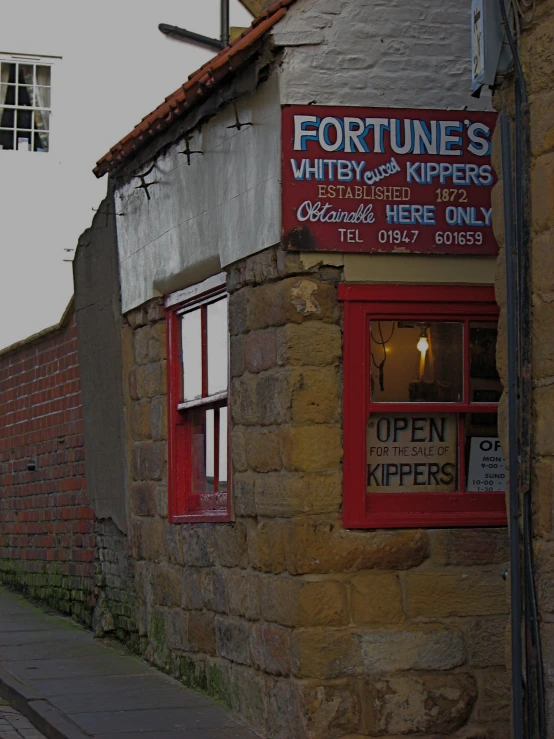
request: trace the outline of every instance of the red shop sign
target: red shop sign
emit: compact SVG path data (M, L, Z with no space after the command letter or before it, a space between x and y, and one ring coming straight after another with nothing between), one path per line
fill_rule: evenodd
M302 250L333 250L349 252L383 252L459 254L496 254L498 249L491 225L491 191L496 179L491 163L491 141L497 115L485 112L309 106L284 106L282 112L282 206L283 240L286 248Z

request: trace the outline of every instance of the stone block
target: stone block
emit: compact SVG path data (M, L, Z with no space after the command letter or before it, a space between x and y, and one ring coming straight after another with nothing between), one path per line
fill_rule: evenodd
M554 455L554 425L552 422L552 409L554 406L554 384L535 388L533 392L533 424L534 454L538 456L550 456Z
M523 60L523 67L526 78L528 92L533 95L542 90L552 90L552 80L554 76L554 58L552 52L554 45L554 15L550 14L542 18L540 23L535 23L530 31L522 35L520 54Z
M292 377L293 388L292 393L292 419L294 423L302 424L307 423L335 423L340 420L341 410L341 399L339 370L335 367L324 367L320 368L308 368L295 372Z
M215 568L204 569L201 578L201 588L204 608L219 613L229 613L229 602L227 584L225 573Z
M333 679L362 674L362 657L358 641L355 635L349 629L340 629L328 630L323 628L298 630L292 631L291 642L291 669L294 677L303 678Z
M150 326L144 326L144 327L136 329L133 336L134 354L136 363L139 365L147 364L149 360L148 357L148 345L150 337Z
M356 733L360 721L361 705L359 693L356 684L352 681L343 680L324 684L314 681L303 681L294 683L294 694L296 699L298 734L299 739L320 739L325 736L331 739L349 736Z
M167 518L168 514L168 490L167 485L157 485L155 490L156 510L158 515L163 518Z
M488 669L477 672L478 698L474 711L475 720L484 722L503 721L509 721L511 713L511 680L505 669Z
M228 300L229 322L229 331L231 336L245 333L249 329L247 307L252 288L245 288L230 294Z
M181 586L182 568L161 564L151 569L152 583L152 589L154 601L158 606L176 607L181 605Z
M161 480L164 472L165 454L166 449L164 444L149 442L138 442L133 445L132 452L132 475L134 480L141 481L152 481Z
M151 422L151 408L149 400L138 403L133 403L130 412L130 422L132 438L136 441L148 439L152 437Z
M275 367L277 363L277 336L274 330L268 330L264 331L252 332L246 336L244 343L244 356L246 369L251 373L258 373Z
M151 482L133 482L131 486L131 511L138 516L156 516L156 507L155 484Z
M533 476L533 530L535 536L549 538L552 536L553 521L552 516L552 509L554 497L553 493L554 487L553 464L551 460L545 459L539 459L534 461L532 472Z
M155 362L167 358L167 330L165 320L163 320L156 323L151 327L151 331L148 343L148 360L151 362Z
M215 618L214 613L193 610L188 615L188 634L189 650L193 652L200 652L211 655L216 655Z
M157 518L138 518L132 517L132 524L131 547L134 559L142 559L154 562L158 561L163 558L165 554L164 541L164 528L163 521Z
M168 523L164 520L164 546L167 557L170 563L182 566L184 563L181 532L180 533L179 525Z
M165 633L168 647L172 649L185 650L189 650L188 635L188 628L189 614L179 608L166 611L165 616Z
M150 426L153 440L166 440L168 431L167 408L167 400L166 396L163 396L152 399L151 406Z
M450 670L463 664L465 660L464 644L461 634L454 630L438 625L421 624L416 626L404 627L400 630L388 630L356 632L355 637L359 645L363 673L368 677L383 674L414 670Z
M290 674L290 631L274 624L253 624L250 635L250 650L254 667L270 674L286 676Z
M449 566L460 566L483 565L509 562L509 543L508 532L506 528L469 529L445 529L429 532L432 560L440 565Z
M339 466L342 459L342 435L340 426L330 426L316 425L314 426L296 426L284 427L281 432L281 449L284 468L290 471L313 472L324 472L334 470Z
M256 515L255 494L255 482L256 476L251 474L244 474L236 473L233 477L233 503L234 511L236 516L245 516L252 517Z
M540 613L554 613L554 542L537 540L534 544L535 574L536 586Z
M246 433L246 451L248 464L251 469L256 472L269 472L281 469L282 464L281 455L280 434L278 429L258 428L252 429L248 429Z
M508 622L506 617L489 617L483 618L471 619L468 623L464 623L462 627L464 631L468 656L468 664L473 667L480 667L503 666L505 662L506 633Z
M532 281L533 291L536 295L548 297L554 293L554 229L550 229L542 233L535 235L532 240L532 262L531 266L532 272Z
M332 285L305 278L292 277L274 283L270 283L250 290L247 298L247 322L249 330L256 330L272 327L282 326L287 323L300 323L306 320L320 320L330 323L334 323L338 321L340 313L338 308L336 287Z
M243 718L246 723L261 735L265 735L267 728L267 708L269 689L267 676L241 665L231 664L232 683L230 693L230 701L231 709Z
M476 683L471 675L463 673L444 673L439 675L409 675L395 676L371 681L367 688L367 729L372 736L437 733L441 735L456 731L466 723L471 714L477 695Z
M278 348L277 357L279 365L307 365L322 366L339 364L342 356L342 340L341 331L339 326L318 321L299 324L288 324L279 329L278 336Z
M240 664L251 665L249 642L249 635L251 626L249 622L238 619L232 619L228 617L216 616L215 623L217 654L224 658Z
M126 313L125 316L130 326L134 329L145 325L147 321L147 313L145 307L141 306L140 308L137 308Z
M245 523L239 519L235 523L227 524L221 524L218 528L218 534L214 540L214 547L219 563L224 567L246 567L248 563L247 540L247 533Z
M291 397L293 390L291 383L291 378L287 372L277 371L254 378L253 391L255 395L256 409L256 423L264 426L288 423L291 419Z
M415 530L383 531L345 531L336 523L315 519L306 518L289 521L285 537L287 568L291 574L323 573L330 572L348 572L371 569L408 569L418 566L429 557L427 537L425 531Z
M289 473L282 471L278 473L270 473L257 477L255 481L255 502L257 514L262 516L289 517L301 514L314 514L338 512L340 508L342 497L342 478L339 470L333 472L318 474Z
M148 323L156 323L165 320L165 313L162 298L156 298L149 301L146 305L146 316Z
M215 564L214 541L215 533L213 527L209 524L199 524L192 526L181 526L182 538L183 556L185 565L196 567L210 567Z
M201 610L203 606L202 581L202 574L203 570L200 569L184 568L181 583L181 607L189 611L194 610Z
M535 96L534 96L530 104L530 116L531 124L530 128L531 146L531 155L536 156L554 150L554 89Z
M241 616L250 620L258 620L260 616L259 588L260 578L258 575L247 572L240 572L234 571L229 573L228 578L229 612L235 616Z
M244 351L245 337L241 335L237 336L231 336L230 339L229 359L230 365L230 375L232 378L239 377L244 374L246 365L245 364Z
M399 623L405 620L405 616L402 605L402 594L398 573L383 573L370 571L355 575L351 581L351 604L352 620L356 625L385 624Z
M507 613L506 595L506 584L502 577L502 573L500 569L496 571L486 571L464 570L416 572L407 574L407 607L409 617L483 616Z
M288 627L333 626L346 626L349 622L349 613L346 586L341 582L328 580L316 581L308 581L297 578L270 577L260 580L260 603L263 616L266 621L275 622Z
M554 153L544 154L537 158L531 171L531 222L533 233L538 233L554 227L554 209L550 206L554 200Z
M543 300L535 300L532 310L532 350L533 362L532 369L534 378L550 378L554 373L554 349L549 341L545 340L545 337L551 336L554 329L554 305L551 301L551 299Z
M136 385L137 395L140 399L153 397L165 392L165 382L163 384L162 363L152 363L136 367Z
M246 444L245 427L233 426L231 430L231 454L233 469L237 472L245 472L248 468L248 464L246 452Z
M286 568L285 554L283 537L284 533L284 526L282 521L269 519L260 521L248 528L248 553L250 564L254 569L277 574L283 572Z

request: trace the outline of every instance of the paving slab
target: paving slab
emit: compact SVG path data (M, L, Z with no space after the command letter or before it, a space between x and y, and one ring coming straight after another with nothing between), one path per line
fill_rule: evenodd
M92 634L68 619L45 611L13 592L0 587L0 698L5 699L49 739L131 739L138 736L149 739L254 739L257 735L246 728L208 696L186 689L182 684L128 653L121 645L94 639Z

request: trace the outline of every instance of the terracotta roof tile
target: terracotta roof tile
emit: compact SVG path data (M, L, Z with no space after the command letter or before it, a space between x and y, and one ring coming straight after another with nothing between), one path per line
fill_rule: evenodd
M188 77L188 80L151 113L145 116L137 126L114 146L99 160L93 172L99 178L116 167L132 155L135 151L171 125L177 117L192 109L208 91L237 70L255 53L258 47L257 43L273 25L279 21L286 13L288 8L296 0L277 0L270 8L255 19L250 27L243 32L240 37Z

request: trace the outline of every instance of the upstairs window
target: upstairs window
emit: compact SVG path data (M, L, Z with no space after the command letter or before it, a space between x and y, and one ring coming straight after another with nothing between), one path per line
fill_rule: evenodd
M169 514L171 522L218 521L230 520L228 457L228 330L227 297L225 290L225 274L209 279L200 285L171 295L166 300L169 353L168 357L169 489Z
M0 60L0 149L30 152L48 152L50 147L51 91L51 65L40 61L17 60L13 58Z
M360 285L341 285L340 294L345 303L344 412L344 518L346 527L372 528L401 527L504 525L506 521L504 488L506 477L504 460L498 437L498 404L502 391L495 360L498 312L492 288Z

